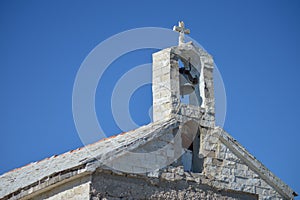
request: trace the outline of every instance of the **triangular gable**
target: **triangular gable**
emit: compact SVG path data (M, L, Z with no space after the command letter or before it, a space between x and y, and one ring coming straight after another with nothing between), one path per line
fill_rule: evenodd
M206 173L209 174L210 172L214 173L218 171L215 166L220 166L219 174L215 176L216 184L219 184L221 187L244 191L252 193L260 193L270 197L276 198L274 197L280 198L279 194L285 198L289 199L293 199L296 194L293 190L277 177L243 147L234 139L226 132L221 128L217 127L213 132L211 138L218 138L221 143L215 141L211 141L211 146L213 143L217 144L217 151L214 157L210 161L214 167L213 172L209 170L209 166L206 166ZM274 193L273 189L278 193L278 194ZM226 180L224 180L224 176Z

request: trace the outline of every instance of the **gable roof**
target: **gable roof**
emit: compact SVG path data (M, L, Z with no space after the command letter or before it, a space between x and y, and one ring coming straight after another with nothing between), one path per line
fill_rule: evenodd
M0 176L0 199L15 196L24 190L48 180L52 177L59 175L59 181L63 180L61 172L66 172L73 171L69 176L76 175L90 170L87 165L89 162L93 162L96 158L94 157L101 157L101 161L106 158L118 157L122 152L122 150L128 150L136 148L157 135L169 127L176 127L177 123L173 118L156 123L152 123L134 130L108 138L103 139L90 145L70 151L60 155L55 155L40 161L34 162L20 168L15 169Z

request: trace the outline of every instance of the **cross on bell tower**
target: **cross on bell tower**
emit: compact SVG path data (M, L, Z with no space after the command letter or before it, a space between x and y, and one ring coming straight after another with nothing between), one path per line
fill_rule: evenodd
M184 34L190 34L190 30L185 28L184 23L183 21L179 21L178 26L174 26L173 29L173 31L175 31L179 32L179 46L183 44L184 44Z
M208 123L212 126L214 126L214 101L213 74L213 67L214 65L212 57L203 49L197 46L192 42L184 43L184 34L189 34L191 30L184 28L184 24L181 20L178 26L174 26L173 30L179 32L179 45L160 50L160 51L153 54L152 76L153 112L153 121L156 122L174 116L185 115L187 112L189 117L191 112L195 119L200 117L205 116L205 119L209 119ZM183 94L185 98L181 98ZM193 89L190 92L189 89Z

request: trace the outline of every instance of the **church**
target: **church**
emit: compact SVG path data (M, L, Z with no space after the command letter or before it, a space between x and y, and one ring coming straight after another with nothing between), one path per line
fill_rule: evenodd
M179 26L174 26L173 30L179 32L179 45L160 50L152 55L152 72L153 122L137 129L108 138L103 139L93 144L74 150L39 161L8 172L0 176L0 200L30 199L37 200L43 199L52 200L76 199L80 200L121 199L251 199L293 199L298 194L295 192L268 169L222 128L215 125L215 105L213 71L214 63L212 56L203 49L190 42L184 42L184 34L189 34L189 30L185 28L183 22L179 22Z

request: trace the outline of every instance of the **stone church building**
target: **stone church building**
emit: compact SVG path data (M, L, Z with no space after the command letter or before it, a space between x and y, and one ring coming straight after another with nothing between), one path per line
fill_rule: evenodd
M8 172L0 176L0 200L27 199L38 200L42 199L53 200L59 199L63 200L70 199L78 200L119 199L251 199L293 199L297 195L294 191L271 172L223 129L215 125L215 106L213 73L214 63L211 55L191 42L184 43L184 34L188 34L189 30L184 28L184 24L181 22L173 29L179 32L179 45L161 50L152 55L153 61L152 69L153 77L152 83L153 103L153 123L143 126L139 128L110 138L106 138L88 146L45 159Z

